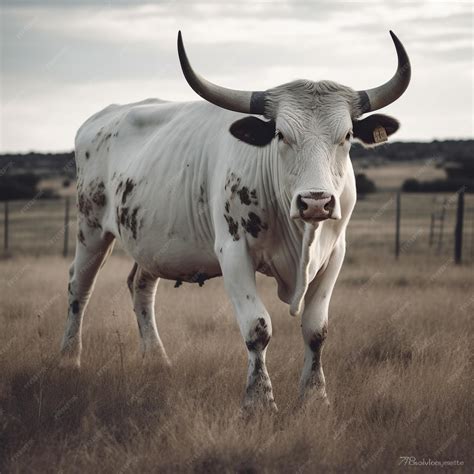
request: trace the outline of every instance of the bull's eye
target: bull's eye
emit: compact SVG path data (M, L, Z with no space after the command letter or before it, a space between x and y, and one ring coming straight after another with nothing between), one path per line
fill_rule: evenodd
M349 143L352 137L352 131L348 131L343 141L338 145L343 146L344 146L348 141Z
M281 131L278 131L277 134L278 139L283 141L285 144L289 145L289 142L288 141L282 133Z

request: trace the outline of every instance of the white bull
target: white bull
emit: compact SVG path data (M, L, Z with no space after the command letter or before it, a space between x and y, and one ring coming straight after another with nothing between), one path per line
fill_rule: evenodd
M349 154L352 136L370 145L383 141L398 128L398 121L378 113L359 121L360 114L380 108L397 99L407 87L410 77L409 61L403 46L392 33L399 60L397 72L391 80L378 88L359 92L329 81L315 82L299 80L264 92L235 91L216 86L194 73L188 61L179 35L178 48L183 71L190 85L209 102L172 103L154 99L122 106L112 105L88 119L78 131L75 144L78 181L78 232L75 258L70 270L68 319L62 346L64 361L80 365L81 329L84 312L98 272L117 238L135 262L128 280L144 352L169 363L155 323L154 298L159 278L203 284L206 279L222 275L247 347L249 363L244 406L264 405L276 409L270 380L265 363L266 350L272 334L271 319L256 290L255 272L259 271L277 279L279 299L290 305L291 314L301 316L305 353L301 382L301 395L327 400L321 354L327 331L329 301L345 255L345 231L356 200L355 180ZM241 112L265 116L266 121Z

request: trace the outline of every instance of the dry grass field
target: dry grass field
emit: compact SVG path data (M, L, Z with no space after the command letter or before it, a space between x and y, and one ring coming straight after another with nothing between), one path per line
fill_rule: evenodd
M142 362L138 348L138 332L125 281L132 262L123 257L113 256L101 273L85 318L83 364L79 373L58 368L58 351L65 318L68 261L58 257L20 257L0 261L1 294L0 313L0 472L249 472L472 472L472 316L474 309L472 266L456 267L445 258L406 258L395 264L391 256L367 259L353 252L343 269L331 303L328 340L323 357L331 407L298 406L297 385L304 353L298 321L290 316L285 306L277 301L273 280L259 278L260 291L272 316L274 332L267 357L279 414L244 417L239 408L246 376L246 352L220 278L206 283L203 288L186 284L175 290L172 282L160 281L156 305L159 330L173 365L171 372ZM432 464L450 462L441 467Z

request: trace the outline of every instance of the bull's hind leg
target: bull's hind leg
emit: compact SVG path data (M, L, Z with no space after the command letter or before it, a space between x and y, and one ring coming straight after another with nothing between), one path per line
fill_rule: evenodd
M156 290L160 280L135 264L128 278L127 282L132 296L134 311L136 315L138 324L142 350L144 357L157 355L158 361L166 365L171 365L164 348L157 329L155 317L154 306Z
M68 298L69 303L67 321L61 347L62 358L62 365L71 365L79 367L82 347L82 335L81 335L83 316L95 283L98 272L113 249L114 236L110 234L103 236L96 234L88 235L86 239L81 231L76 243L75 259L70 268L69 273Z

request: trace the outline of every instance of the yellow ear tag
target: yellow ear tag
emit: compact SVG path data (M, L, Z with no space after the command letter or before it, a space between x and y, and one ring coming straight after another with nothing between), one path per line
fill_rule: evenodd
M379 143L384 142L388 140L388 137L385 128L381 126L379 126L375 128L373 132L373 136L375 143Z

